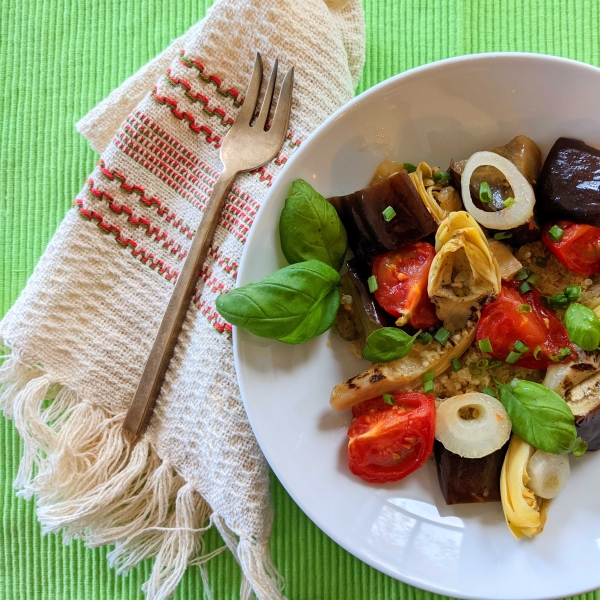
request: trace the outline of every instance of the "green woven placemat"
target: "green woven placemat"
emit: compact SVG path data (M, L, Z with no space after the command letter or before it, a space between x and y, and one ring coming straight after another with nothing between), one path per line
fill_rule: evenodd
M204 15L212 0L0 0L0 315L4 314L15 300L49 240L95 162L94 154L72 125L123 80ZM450 56L487 51L529 51L555 54L599 65L600 8L597 0L363 0L367 19L367 59L359 92L405 69ZM134 600L143 597L139 587L148 576L150 563L142 564L127 577L117 577L106 565L106 549L87 550L79 542L65 547L57 535L42 536L34 515L34 504L16 498L11 483L16 473L22 445L11 423L0 420L1 485L0 574L0 600ZM272 491L276 515L271 544L274 559L287 582L286 593L291 600L422 600L442 597L415 589L387 577L349 555L312 525L273 477ZM224 552L210 563L210 580L216 600L237 599L241 575L233 558ZM175 597L180 600L204 597L198 569L189 569ZM208 536L209 550L222 544L213 531ZM600 600L600 591L578 597Z

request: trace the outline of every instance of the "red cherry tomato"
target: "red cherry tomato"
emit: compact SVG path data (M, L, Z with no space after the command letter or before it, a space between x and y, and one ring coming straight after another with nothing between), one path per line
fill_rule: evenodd
M559 221L555 224L562 229L564 233L560 240L555 242L547 235L553 224L546 225L541 239L555 257L568 269L583 276L588 276L600 272L600 229L589 224L577 224L567 221Z
M385 311L394 316L403 318L399 326L407 323L417 329L426 329L437 326L440 322L436 315L434 305L430 302L427 292L428 273L435 254L434 246L426 242L416 242L390 252L377 256L373 262L372 273L376 278L378 287L374 294L377 301Z
M524 294L520 294L517 289L519 282L511 282L502 286L501 294L497 299L483 309L477 331L477 341L489 339L492 347L491 356L505 361L512 351L517 351L514 344L519 341L529 348L517 361L511 364L532 369L546 369L557 361L566 359L569 355L560 356L560 348L569 348L574 352L564 325L559 321L554 312L542 304L540 292L534 288Z
M348 432L349 442L348 446L349 466L352 473L371 483L383 483L402 479L423 465L432 452L435 429L435 396L411 392L393 394L395 406L387 405L381 397L366 401L352 408L356 418Z

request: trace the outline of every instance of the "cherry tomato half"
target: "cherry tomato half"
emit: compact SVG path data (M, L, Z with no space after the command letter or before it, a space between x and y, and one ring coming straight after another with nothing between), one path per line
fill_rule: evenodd
M483 309L477 331L477 341L489 339L492 347L491 356L505 361L512 351L520 351L514 346L518 341L528 347L527 351L523 352L516 362L510 363L518 366L533 369L545 369L559 360L565 359L570 355L560 356L560 348L569 348L574 352L564 325L559 321L554 312L542 304L540 292L534 288L524 294L520 294L517 289L519 282L511 282L504 285L498 298Z
M386 404L381 397L366 401L352 408L356 418L348 432L349 442L348 446L349 466L352 473L371 483L383 483L402 479L423 465L432 452L435 429L435 396L411 392L393 394L394 406Z
M374 294L377 301L385 311L392 315L400 318L399 326L407 323L417 329L426 329L437 326L440 322L436 315L434 305L430 302L427 292L428 275L435 253L434 247L426 242L416 242L390 252L377 256L373 262L372 273L376 278L378 287Z
M546 225L541 239L555 257L569 270L584 276L588 276L600 272L600 229L589 224L577 224L567 221L559 221L555 224L563 230L563 235L558 241L554 241L547 235L553 224Z

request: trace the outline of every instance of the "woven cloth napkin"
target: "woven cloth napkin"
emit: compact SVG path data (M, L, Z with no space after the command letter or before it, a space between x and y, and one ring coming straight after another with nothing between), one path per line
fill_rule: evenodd
M233 363L230 326L214 310L215 296L234 287L242 248L255 215L274 178L305 137L331 113L352 98L364 61L364 23L360 0L217 0L207 17L114 92L77 125L101 157L38 264L19 299L0 324L0 342L8 350L0 369L0 403L6 417L13 419L24 443L24 453L15 483L19 496L37 499L37 515L44 532L62 532L65 539L82 538L88 546L115 544L108 560L122 573L148 557L155 557L152 573L144 588L150 599L168 598L189 564L199 565L206 580L202 534L209 526L216 526L243 570L241 598L282 599L280 578L269 557L268 544L273 514L268 489L268 467L253 435L241 401ZM295 66L295 88L289 135L278 157L260 170L238 176L227 201L148 431L134 446L122 433L122 424L177 277L221 167L218 148L240 107L258 49L266 60L278 59L283 71Z

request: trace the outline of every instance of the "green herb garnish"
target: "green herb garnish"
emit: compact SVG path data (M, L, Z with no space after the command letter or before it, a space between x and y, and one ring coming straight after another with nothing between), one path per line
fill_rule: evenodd
M504 200L502 204L503 204L504 208L508 208L512 206L516 203L515 199L513 197L509 197Z
M531 291L532 288L530 284L526 281L525 281L518 287L518 291L522 294L524 294L530 291Z
M566 286L564 289L564 293L570 303L576 302L579 298L581 294L581 286Z
M414 164L410 163L403 163L403 167L407 173L412 173L416 171L418 169L417 168Z
M434 371L428 371L430 372L426 372L423 376L424 392L427 393L432 393L434 390L434 382L433 380L435 375Z
M526 303L522 303L516 310L517 313L522 314L526 314L530 313L532 309L530 305Z
M460 361L455 356L453 359L452 357L451 363L453 370L456 372L462 369L462 365Z
M372 294L373 293L378 290L378 284L376 276L372 275L372 276L368 277L367 281L369 290Z
M519 340L517 340L514 344L514 350L522 354L528 351L529 347Z
M489 338L485 338L485 339L479 341L478 344L481 351L485 353L492 353L493 350L491 342Z
M479 198L482 203L487 204L492 203L492 195L490 187L487 182L481 182L479 189Z
M548 231L547 234L550 239L554 242L559 242L562 238L564 234L564 230L557 225L553 225Z
M429 332L425 332L421 334L420 334L418 338L417 339L418 342L423 345L428 345L426 344L430 343L433 338L433 337Z
M532 273L527 279L526 281L532 285L536 285L540 278L538 274Z
M449 172L445 172L439 171L433 174L433 176L434 182L438 183L439 182L446 182L450 181L451 176Z
M495 390L489 387L483 387L482 391L483 393L493 397L496 398L497 398L497 394L496 394Z
M515 281L524 281L528 279L528 278L532 273L533 272L526 268L522 268L518 270L514 277Z
M444 346L450 337L450 333L443 327L440 327L434 336L434 339L443 346Z
M521 353L516 351L511 351L505 360L505 362L509 364L513 364L517 362L521 356Z
M390 206L388 206L382 213L383 216L385 221L388 222L392 220L396 215L396 213L394 209Z
M595 312L587 307L577 303L574 303L570 305L565 314L565 323L570 340L585 351L592 351L597 349L600 344L600 321Z
M408 354L421 331L417 332L414 336L411 336L401 329L394 327L384 327L374 331L366 338L366 346L363 352L363 357L372 362L388 362L400 359Z
M511 238L513 234L509 232L498 232L493 236L495 240L502 240Z
M546 258L542 257L537 257L535 262L536 262L537 265L543 268L544 268L547 266L547 262Z
M384 403L389 404L387 405L393 406L395 405L395 401L394 397L390 394L385 393L384 395L383 393L383 399Z

